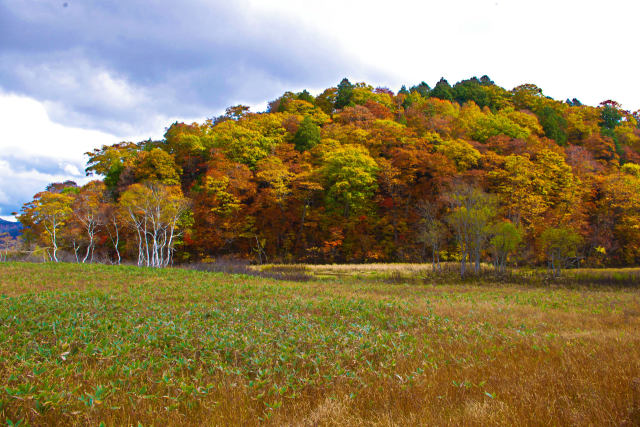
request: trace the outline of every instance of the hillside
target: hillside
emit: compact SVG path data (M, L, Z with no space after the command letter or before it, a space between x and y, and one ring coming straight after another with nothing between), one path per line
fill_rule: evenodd
M266 113L253 113L241 105L228 108L226 114L198 124L173 123L161 141L126 142L90 151L87 172L105 178L78 189L71 183L54 184L24 207L21 222L33 227L42 245L68 250L79 243L87 253L115 259L124 258L155 266L230 256L262 261L349 262L441 260L479 262L565 265L572 262L595 266L640 264L640 114L626 111L612 100L597 106L582 105L578 99L561 101L548 98L539 87L528 83L508 91L484 76L450 84L442 78L433 88L424 82L397 92L347 80L318 94L288 92L270 103ZM54 207L69 219L55 246L42 226L44 206ZM92 209L109 217L89 230L85 223Z
M13 237L17 237L20 233L23 227L21 223L19 222L14 222L6 221L2 219L0 219L0 234L4 233L8 233Z

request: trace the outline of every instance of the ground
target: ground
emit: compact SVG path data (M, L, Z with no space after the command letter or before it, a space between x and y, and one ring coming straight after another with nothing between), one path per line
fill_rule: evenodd
M0 388L0 422L39 425L246 425L258 424L297 425L634 425L640 422L640 298L638 288L505 283L440 283L436 280L387 280L365 267L351 273L348 268L315 268L314 280L291 282L244 275L173 269L157 270L124 266L0 263ZM421 268L397 267L414 277Z

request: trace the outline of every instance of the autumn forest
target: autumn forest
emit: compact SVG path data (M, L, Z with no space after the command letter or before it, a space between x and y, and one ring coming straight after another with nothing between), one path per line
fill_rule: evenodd
M555 101L534 84L525 84L508 91L485 76L450 84L442 78L433 88L424 82L397 92L345 79L315 96L306 91L286 93L269 103L266 113L253 113L243 104L228 108L225 114L199 123L172 123L162 139L106 145L88 153L87 174L97 178L81 187L72 182L53 183L23 206L18 218L25 227L20 244L31 253L53 261L128 263L158 267L228 258L265 262L343 263L400 262L459 262L465 271L477 271L481 263L491 263L501 270L513 265L548 266L555 271L566 266L627 266L640 264L640 112L631 113L610 99L597 106L584 105L578 100Z

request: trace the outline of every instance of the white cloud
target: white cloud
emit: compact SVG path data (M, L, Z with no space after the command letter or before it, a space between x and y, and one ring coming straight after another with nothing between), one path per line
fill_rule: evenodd
M70 180L83 184L89 180L84 173L86 162L85 153L103 145L110 145L123 140L138 141L151 137L140 135L118 136L95 130L90 130L66 126L56 123L50 119L44 104L27 97L0 92L0 127L2 134L0 141L0 216L5 216L16 210L36 193L43 190L49 183ZM164 127L179 118L158 117L153 123L156 129L151 138L160 138L164 132ZM205 118L197 118L201 121Z
M509 89L523 83L534 83L555 99L578 98L584 103L595 105L606 99L616 99L625 108L633 110L640 108L640 85L636 85L637 55L633 54L632 41L637 38L637 17L640 10L640 3L634 0L612 0L605 2L598 0L541 0L535 1L509 0L462 0L440 1L327 0L320 2L303 2L296 0L265 1L253 0L250 7L272 13L276 12L330 37L339 37L339 44L353 61L361 61L377 72L392 76L384 81L372 81L368 74L349 76L354 80L366 80L375 85L387 85L396 90L403 84L416 84L423 80L432 86L443 76L452 84L470 76L488 74L496 83Z
M79 161L83 160L83 153L103 144L112 144L118 142L118 137L103 132L64 126L51 121L43 104L33 99L27 97L0 93L0 125L3 135L0 141L0 152L4 154L13 153L23 155L49 156L53 158Z
M0 141L0 216L6 216L15 210L50 183L70 179L82 184L87 180L83 172L85 161L84 153L104 144L112 144L120 141L116 136L97 131L66 127L51 121L43 105L35 100L20 96L0 93L0 127L2 134Z
M9 198L8 197L0 187L0 203L7 203L9 202Z

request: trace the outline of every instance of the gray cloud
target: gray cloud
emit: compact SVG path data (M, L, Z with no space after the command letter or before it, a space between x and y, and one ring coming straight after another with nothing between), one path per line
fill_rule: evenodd
M22 203L38 192L42 191L49 183L63 181L69 179L74 180L81 185L88 180L83 173L83 165L80 161L62 160L44 156L30 156L26 157L16 153L3 153L0 157L0 216L7 216L20 209Z
M166 117L197 117L210 116L231 104L239 102L258 103L275 97L284 90L306 87L321 87L336 83L344 74L358 74L360 66L348 59L336 40L307 31L291 19L284 19L272 13L256 13L247 1L221 2L190 0L178 2L158 0L150 7L148 1L130 0L121 2L71 1L64 7L63 2L30 0L0 0L0 80L5 90L29 96L44 102L53 120L63 124L103 130L123 136L148 132Z

